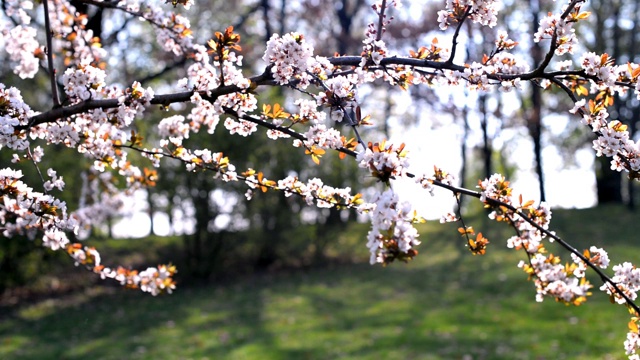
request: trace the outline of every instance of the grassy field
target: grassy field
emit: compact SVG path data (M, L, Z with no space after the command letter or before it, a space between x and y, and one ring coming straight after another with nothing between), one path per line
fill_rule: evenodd
M409 264L393 264L386 268L357 264L243 277L232 283L179 289L173 295L156 297L112 287L88 287L85 291L20 307L0 320L0 359L398 359L625 359L623 344L629 315L624 307L611 305L607 297L596 289L592 298L582 307L569 307L549 299L542 303L535 303L533 286L515 265L523 255L506 249L507 228L495 227L478 216L472 224L492 240L486 256L473 256L463 248L454 227L429 224L423 228L419 259ZM555 211L552 223L559 234L580 248L593 244L608 248L612 262L632 261L640 264L640 253L634 224L638 223L640 216L627 213L622 207L575 211ZM357 226L345 236L345 244L360 236L363 226ZM367 251L362 241L362 255L366 259Z

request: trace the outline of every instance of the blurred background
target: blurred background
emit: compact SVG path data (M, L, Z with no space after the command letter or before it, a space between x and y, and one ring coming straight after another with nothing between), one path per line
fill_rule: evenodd
M440 227L437 220L422 228L426 254L411 268L371 269L367 266L366 224L358 223L355 212L309 207L302 200L274 192L256 193L251 202L245 199L246 186L215 181L207 172L186 173L182 164L167 159L158 170L157 185L123 200L125 205L110 215L106 225L88 230L83 241L103 251L103 261L139 268L170 260L178 266L179 292L158 303L104 284L80 269L73 269L67 256L45 250L37 241L15 238L0 240L0 292L7 325L0 326L0 355L30 358L124 358L332 358L343 357L504 359L621 358L626 319L615 330L596 323L592 332L564 349L565 339L581 324L593 321L584 312L567 314L556 304L535 305L533 288L515 266L518 256L501 249L484 262L468 255L453 226ZM361 130L365 141L407 142L413 173L430 173L435 165L455 175L459 185L473 189L479 180L497 172L506 175L525 198L548 202L555 208L587 210L558 210L558 225L571 240L614 247L614 252L627 255L634 232L626 227L638 219L635 210L638 197L635 184L609 168L608 160L596 157L591 147L592 133L567 111L573 106L564 94L524 83L522 91L479 93L460 88L414 87L404 90L381 82L361 88L358 100L375 125ZM240 35L245 76L262 73L265 66L261 59L267 41L273 33L301 32L319 55L360 54L366 24L377 20L367 0L303 1L224 1L200 0L189 10L175 9L190 19L195 43L203 44L231 24ZM175 91L191 60L162 51L152 28L133 16L72 0L77 10L88 15L88 24L108 52L108 82L130 86L134 79L162 94ZM293 174L304 180L320 176L328 186L349 187L366 195L378 186L352 161L327 153L318 166L286 140L268 140L261 130L249 138L229 135L221 124L212 135L203 131L185 140L186 146L224 152L240 171L253 167L272 180ZM549 44L531 42L541 16L557 9L558 3L531 1L505 1L496 28L463 25L455 62L473 62L492 51L498 30L506 30L518 44L513 53L527 64L539 64ZM590 18L577 27L581 47L557 60L573 60L576 67L583 51L607 52L620 63L638 60L638 0L601 1L589 1ZM410 1L388 13L394 18L383 37L390 51L402 57L436 41L448 48L453 30L441 31L436 20L443 1ZM55 168L68 184L60 196L72 209L95 200L95 189L85 190L91 162L72 150L48 146L41 168ZM0 57L0 83L18 87L33 109L43 111L51 107L46 69L26 82L13 74L10 60ZM436 219L454 207L452 194L438 191L433 198L407 180L393 185L425 218ZM188 105L178 104L148 112L133 125L144 136L145 146L157 146L156 124L167 116L189 113ZM635 95L616 98L611 117L627 124L634 138L640 109ZM480 205L465 199L461 210L495 237L496 248L511 234L487 224ZM291 108L298 95L280 87L259 89L259 101ZM43 333L58 332L59 314L79 310L117 315L111 319L71 315L68 334L47 338ZM0 151L0 167L19 167L28 179L38 179L32 164L10 164L12 152ZM187 336L186 349L161 347L173 337ZM107 329L124 329L131 320L149 326L116 334ZM537 321L509 327L525 313L532 312ZM99 298L112 296L121 304L115 310ZM598 345L602 329L616 336ZM144 166L151 166L132 151L128 158ZM543 336L546 327L560 329L562 335ZM496 311L487 318L475 318L488 307ZM152 308L155 314L143 315L132 308ZM28 347L36 341L47 345L43 351ZM119 351L110 348L123 337L127 339ZM459 305L465 308L449 316L448 310ZM341 129L347 138L354 136L347 127ZM75 332L77 328L88 329L90 336ZM252 329L257 318L265 327ZM354 335L348 342L341 331ZM433 315L425 313L433 301ZM310 351L298 343L315 345Z

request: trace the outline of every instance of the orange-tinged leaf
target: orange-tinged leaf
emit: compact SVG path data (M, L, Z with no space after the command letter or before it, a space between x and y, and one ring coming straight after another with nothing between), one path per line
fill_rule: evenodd
M363 204L364 200L361 193L356 193L351 200L351 203L355 205Z
M622 132L627 131L628 127L627 125L623 124L618 121L613 121L609 123L609 128L610 128L618 132Z
M631 71L630 72L634 80L640 75L640 66L638 66L638 67Z
M313 146L309 149L310 148L305 149L305 154L311 154L313 162L319 165L320 161L320 159L326 152L324 149L316 147L317 146Z
M576 16L577 21L578 20L582 20L588 18L591 14L591 12L585 11L580 13Z
M359 125L369 126L374 124L370 121L371 119L371 115L367 115L362 119L360 120Z
M471 234L471 235L475 234L474 230L472 226L467 226L466 228L462 227L458 228L459 233L462 235Z
M577 87L576 88L575 90L577 95L584 96L588 95L588 91L587 88L581 85Z
M275 105L274 103L274 110L273 112L274 118L286 118L290 116L291 115L283 110L285 109L281 107L280 104L276 103Z
M245 171L246 172L240 173L245 177L249 177L253 175L255 175L256 171L254 169L250 168Z
M133 130L131 130L131 140L130 140L133 146L141 146L142 144L143 137L139 134L138 134Z
M606 102L608 106L612 106L614 103L614 98L611 96L607 96L606 98Z

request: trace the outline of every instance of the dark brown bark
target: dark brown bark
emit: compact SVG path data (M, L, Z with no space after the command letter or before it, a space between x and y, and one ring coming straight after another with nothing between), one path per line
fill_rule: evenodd
M543 129L542 122L542 98L541 89L533 84L531 95L531 110L528 115L527 122L528 131L532 139L534 147L534 153L535 169L539 184L540 200L546 202L546 197L544 185L544 175L542 161L542 133ZM536 67L542 62L543 51L538 41L531 46L531 56ZM533 19L533 24L538 24L540 8L538 0L530 0L530 4L532 9Z

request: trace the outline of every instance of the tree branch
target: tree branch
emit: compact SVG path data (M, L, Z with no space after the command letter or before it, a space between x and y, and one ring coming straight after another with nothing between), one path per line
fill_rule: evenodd
M498 200L487 198L486 203L490 205L504 207L516 214L525 221L542 233L553 239L570 252L578 257L590 267L593 271L597 273L603 282L608 284L613 288L616 293L620 295L631 308L638 314L640 314L640 308L617 286L615 282L605 274L579 251L573 247L553 232L544 228L531 219L525 214L510 204ZM434 185L448 190L454 192L481 199L481 193L467 189L461 188L434 180L433 183Z

